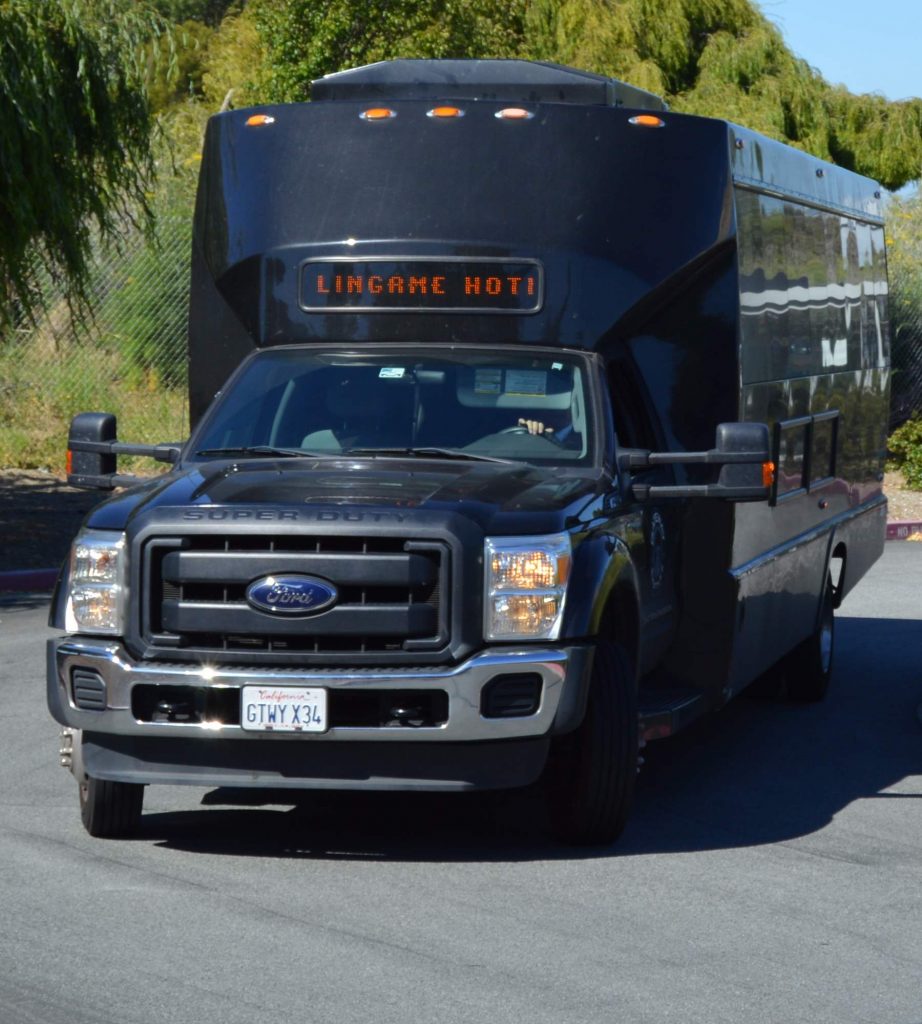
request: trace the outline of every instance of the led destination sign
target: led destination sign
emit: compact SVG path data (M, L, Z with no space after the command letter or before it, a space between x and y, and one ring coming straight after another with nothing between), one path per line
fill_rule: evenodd
M308 260L301 266L300 303L304 310L312 312L431 312L528 313L540 310L543 299L543 273L541 263L526 260L406 259L376 259L359 260Z

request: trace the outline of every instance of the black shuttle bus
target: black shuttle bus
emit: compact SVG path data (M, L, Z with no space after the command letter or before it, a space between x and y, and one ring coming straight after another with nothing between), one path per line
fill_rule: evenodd
M559 66L518 61L402 61L344 71L314 83L312 102L219 113L208 125L195 218L189 335L192 436L183 446L121 444L111 414L81 413L71 427L72 482L118 491L88 516L60 578L50 622L64 633L48 644L48 706L64 729L63 758L78 780L84 825L94 836L124 835L138 824L145 784L442 791L544 786L553 829L568 842L608 843L622 831L630 808L641 742L669 736L779 664L792 699L822 699L832 670L834 609L883 550L886 504L881 490L888 398L887 286L880 195L874 183L727 122L670 113L658 98L615 81ZM140 481L116 473L117 455L146 453L172 464L166 475Z

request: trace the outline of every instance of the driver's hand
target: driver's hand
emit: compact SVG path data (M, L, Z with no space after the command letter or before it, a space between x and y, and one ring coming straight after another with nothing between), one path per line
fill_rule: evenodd
M517 425L521 427L525 427L531 435L553 434L553 427L545 427L542 421L520 418Z

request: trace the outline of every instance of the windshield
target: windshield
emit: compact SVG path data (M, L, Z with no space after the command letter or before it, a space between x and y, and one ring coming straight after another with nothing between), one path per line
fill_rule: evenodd
M592 462L595 456L585 364L580 358L547 353L407 348L345 353L303 348L280 348L260 351L231 382L192 440L191 450L201 457L242 454L384 455L388 454L519 461L541 464Z

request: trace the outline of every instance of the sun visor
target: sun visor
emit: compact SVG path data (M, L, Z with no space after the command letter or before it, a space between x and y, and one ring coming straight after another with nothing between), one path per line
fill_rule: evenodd
M493 365L484 367L459 367L457 394L459 404L466 407L544 410L566 410L570 409L573 387L573 371L568 369L551 370L516 367L501 368Z

